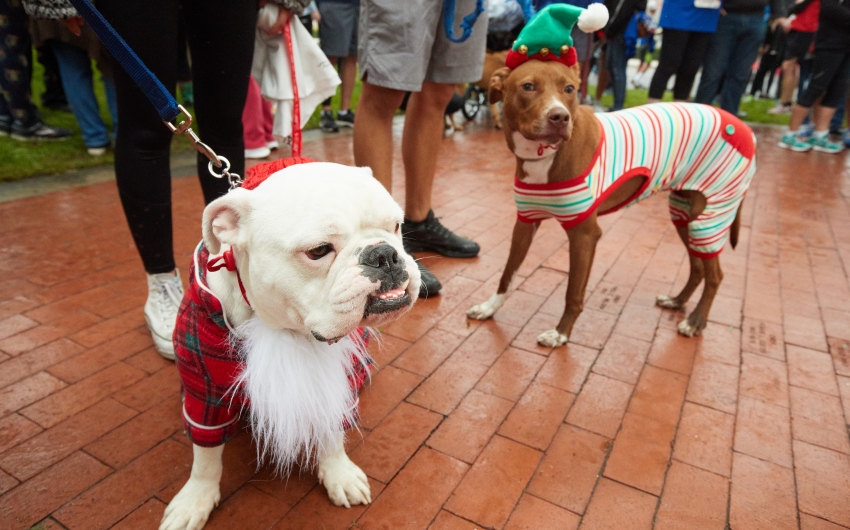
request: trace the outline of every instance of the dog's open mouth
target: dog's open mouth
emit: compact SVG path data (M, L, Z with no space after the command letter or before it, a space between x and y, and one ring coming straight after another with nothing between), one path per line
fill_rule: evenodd
M411 298L407 291L409 283L409 278L397 287L385 290L379 290L369 295L364 310L364 318L374 314L380 314L392 312L405 308L411 304Z

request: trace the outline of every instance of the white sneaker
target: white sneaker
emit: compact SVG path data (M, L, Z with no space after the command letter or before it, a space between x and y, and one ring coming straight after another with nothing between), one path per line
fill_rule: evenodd
M166 359L175 360L175 355L172 337L175 327L178 312L184 293L179 273L176 269L174 274L168 273L147 275L149 292L144 311L145 319L151 332L154 344L158 352Z
M253 149L245 149L245 159L263 159L267 157L272 153L269 147L260 147Z

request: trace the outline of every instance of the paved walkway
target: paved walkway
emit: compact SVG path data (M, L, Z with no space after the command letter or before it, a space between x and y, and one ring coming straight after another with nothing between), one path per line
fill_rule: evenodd
M418 302L410 315L384 329L383 346L372 350L379 365L362 397L362 434L350 435L351 456L371 478L374 504L348 510L332 506L309 470L282 480L256 465L250 434L243 430L226 448L221 503L206 528L399 529L629 529L836 530L850 527L850 206L850 172L844 155L787 153L775 147L778 129L759 129L759 170L745 204L741 246L722 255L725 278L703 338L685 339L673 331L682 314L655 308L655 294L676 292L687 276L687 256L667 216L666 199L658 197L605 218L585 308L568 346L552 350L535 345L536 334L553 326L562 310L568 266L566 237L555 223L544 223L512 293L493 321L467 321L464 310L492 294L507 254L514 213L510 188L514 163L499 132L473 126L445 140L434 197L435 209L446 225L480 242L482 255L474 260L426 258L445 286L443 296ZM187 479L192 449L181 431L179 385L175 367L155 353L141 313L147 286L123 218L113 181L0 204L0 528L155 528L165 506ZM186 264L200 234L201 194L195 178L174 180L175 242L179 264ZM307 156L351 164L349 135L306 144ZM404 197L399 179L394 196Z

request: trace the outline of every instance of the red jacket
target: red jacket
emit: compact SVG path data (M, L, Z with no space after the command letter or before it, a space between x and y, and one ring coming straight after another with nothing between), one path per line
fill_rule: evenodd
M232 388L242 369L242 361L230 345L229 336L231 330L227 322L219 300L208 287L206 279L206 265L210 254L201 242L197 248L189 273L189 287L182 301L173 338L177 363L183 391L183 416L185 432L194 444L205 447L212 447L224 444L235 434L237 421L241 410L249 405L248 399L239 388ZM353 389L360 390L370 370L359 362L355 362L355 374L348 378ZM364 327L354 332L360 335L364 345L368 340L368 332Z

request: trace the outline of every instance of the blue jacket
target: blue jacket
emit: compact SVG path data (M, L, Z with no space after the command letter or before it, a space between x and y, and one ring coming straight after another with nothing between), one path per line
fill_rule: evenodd
M694 4L694 0L665 0L663 4L659 25L663 28L700 32L715 33L720 14L720 8L715 9L697 8Z

